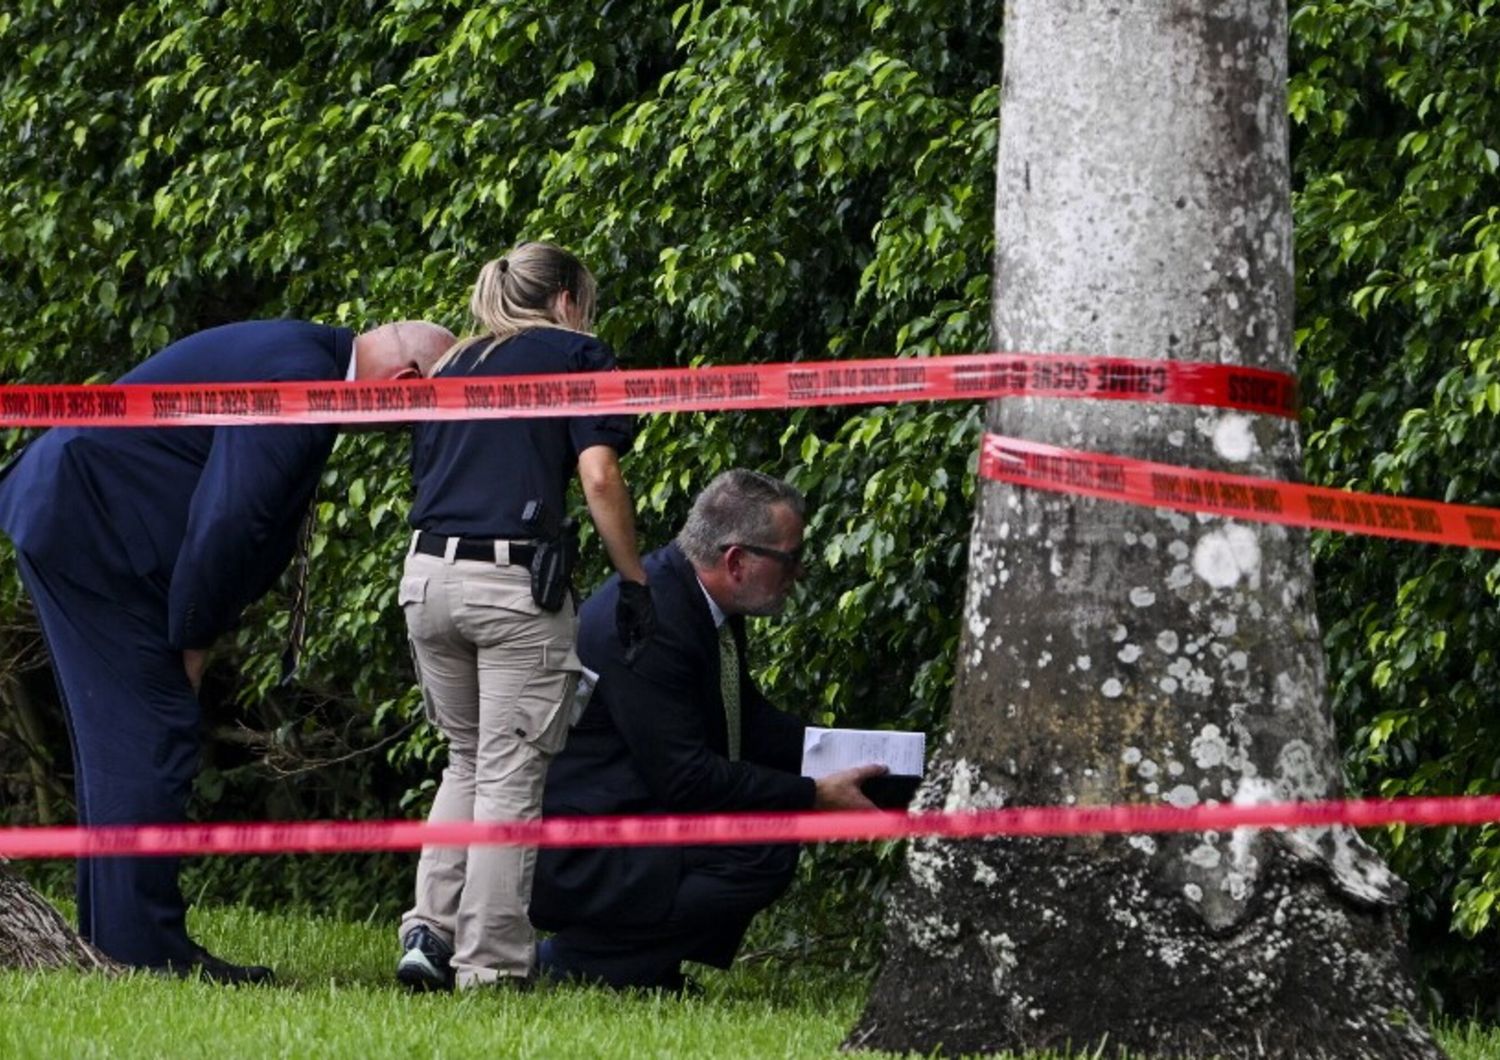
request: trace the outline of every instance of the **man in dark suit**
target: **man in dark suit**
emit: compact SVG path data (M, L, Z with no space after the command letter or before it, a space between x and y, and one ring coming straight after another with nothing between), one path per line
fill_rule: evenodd
M209 648L276 579L294 552L298 530L338 431L331 425L51 429L34 440L0 478L0 525L14 542L23 581L34 603L55 671L72 741L79 822L90 826L182 822L201 747L198 689ZM296 380L371 380L421 376L453 340L445 329L420 321L386 325L355 337L348 329L282 320L233 324L200 332L168 346L119 379L120 383L218 383ZM266 981L270 969L234 965L211 956L188 937L176 858L99 858L79 861L77 887L80 935L124 964L227 982Z
M588 706L548 773L542 813L551 816L875 808L858 786L885 768L865 765L814 781L799 774L805 724L769 705L750 678L746 666L744 616L778 613L801 571L804 499L785 482L740 468L720 475L700 495L675 543L645 558L657 621L654 637L634 662L626 663L615 619L620 580L613 578L581 608L577 654L598 680ZM783 894L793 875L798 847L784 845L543 850L538 859L530 915L537 927L557 932L538 948L540 974L615 986L681 990L683 959L728 968L753 916Z

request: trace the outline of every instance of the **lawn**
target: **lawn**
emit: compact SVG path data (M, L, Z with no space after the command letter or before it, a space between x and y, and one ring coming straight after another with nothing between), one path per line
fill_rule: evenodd
M832 1057L860 1010L866 984L822 973L794 973L784 964L740 965L728 973L703 972L704 997L684 1000L553 986L530 994L492 993L412 997L397 989L392 978L395 941L391 925L362 924L228 907L194 911L194 932L211 949L230 959L266 961L279 969L279 984L271 988L230 988L137 975L115 980L73 973L0 973L0 1056L7 1057L343 1057L399 1056L492 1057ZM1500 1059L1500 1034L1465 1025L1444 1031L1441 1037L1455 1060Z

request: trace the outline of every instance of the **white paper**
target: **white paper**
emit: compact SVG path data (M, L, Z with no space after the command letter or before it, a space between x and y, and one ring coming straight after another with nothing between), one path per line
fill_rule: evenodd
M920 732L889 731L821 728L809 726L805 733L801 775L816 779L841 770L867 764L885 764L891 774L921 776L924 770L925 734Z

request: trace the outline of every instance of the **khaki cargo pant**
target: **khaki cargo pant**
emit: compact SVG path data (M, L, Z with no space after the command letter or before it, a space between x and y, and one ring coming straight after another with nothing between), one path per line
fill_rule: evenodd
M414 553L407 556L399 591L428 718L447 737L449 757L428 819L432 821L490 821L539 817L547 764L565 742L580 665L575 652L576 614L570 599L558 613L543 612L532 599L528 569L496 562L448 559ZM477 845L472 848L424 848L419 861L415 905L402 919L401 933L421 922L453 943L456 983L461 988L529 974L534 960L534 934L527 915L536 849Z

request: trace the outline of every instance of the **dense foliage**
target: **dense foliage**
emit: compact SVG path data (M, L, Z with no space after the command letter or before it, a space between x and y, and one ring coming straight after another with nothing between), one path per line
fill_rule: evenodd
M1500 46L1500 6L1492 0L1366 0L1302 4L1293 15L1295 68L1289 103L1298 128L1294 154L1298 183L1299 336L1308 424L1307 466L1310 478L1327 484L1484 505L1500 505ZM1354 781L1373 793L1422 795L1500 792L1500 609L1500 570L1493 553L1330 536L1318 542L1319 594L1340 721L1347 736ZM1391 830L1382 839L1394 866L1413 886L1416 938L1460 972L1494 964L1495 903L1500 894L1500 829ZM1450 927L1461 937L1484 936L1483 946L1437 946Z
M425 315L456 326L479 263L521 238L554 238L578 250L602 279L600 330L632 367L961 351L985 346L1001 5L961 0L776 0L764 4L236 0L74 3L17 0L0 15L0 306L0 379L69 382L111 376L172 337L231 318L290 315L354 325ZM1294 4L1292 108L1309 477L1321 482L1485 503L1500 501L1494 441L1500 401L1499 15L1492 0L1351 0ZM775 699L813 720L940 729L949 687L970 506L977 409L951 405L653 417L626 465L649 545L669 538L696 487L729 463L751 464L791 478L811 496L814 569L791 615L757 630L755 660ZM419 811L441 750L418 717L394 593L408 492L402 434L346 434L324 476L304 683L294 694L275 688L285 600L269 597L217 655L210 674L211 745L196 808L203 816L370 816ZM1493 645L1500 570L1485 554L1331 537L1319 541L1320 598L1354 778L1368 790L1434 792L1500 787L1500 725L1486 708L1500 686ZM66 816L66 747L27 608L8 562L0 588L0 783L18 820ZM1488 938L1500 877L1500 835L1437 831L1388 835L1385 845L1412 884L1418 924ZM249 863L206 865L201 886L389 912L404 896L401 859L297 859L272 875ZM866 900L885 853L823 852L804 920L788 920L791 941Z
M272 3L22 4L0 19L0 119L15 147L0 163L7 213L0 223L0 373L36 381L108 376L173 336L232 317L294 315L354 325L419 314L457 325L481 262L521 238L553 238L576 249L602 279L600 329L632 367L978 349L986 334L999 12L980 4L786 2L774 5L539 5L419 3ZM752 464L792 478L811 496L813 567L793 621L761 628L755 658L777 700L812 719L934 727L944 706L958 607L977 411L967 406L889 408L651 419L626 465L650 546L671 537L694 490L725 465ZM198 792L201 813L289 817L417 812L441 749L417 717L395 589L408 495L404 436L345 436L323 483L303 688L291 696L274 688L285 601L268 598L213 663L215 741ZM31 702L27 743L49 757L19 777L29 802L56 814L66 794L64 746L30 624L7 564L3 613L11 616L7 699ZM307 898L340 877L366 912L372 873L303 861L275 875L214 865L235 889L261 895L294 879Z

